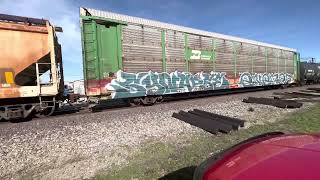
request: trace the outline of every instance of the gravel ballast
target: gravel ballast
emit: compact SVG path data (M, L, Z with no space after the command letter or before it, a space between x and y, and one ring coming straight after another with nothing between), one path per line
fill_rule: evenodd
M267 121L273 122L284 117L289 113L296 111L298 109L283 109L264 105L243 103L242 99L249 96L260 97L269 97L274 92L283 90L271 90L267 91L263 91L230 95L213 97L209 97L163 103L152 106L143 106L104 111L97 113L91 113L68 116L60 116L41 119L35 119L31 121L19 123L12 123L6 122L0 123L0 179L17 179L22 177L48 179L70 179L89 178L94 176L98 172L102 170L107 170L115 166L120 166L128 163L128 159L134 152L139 150L144 143L152 141L159 141L163 142L176 141L181 137L186 135L190 136L205 132L200 129L171 117L172 113L182 110L187 111L195 108L219 114L246 120L245 128L249 127L255 124L262 124ZM302 108L306 108L312 105L312 103L304 103ZM295 91L302 88L290 88L285 91Z

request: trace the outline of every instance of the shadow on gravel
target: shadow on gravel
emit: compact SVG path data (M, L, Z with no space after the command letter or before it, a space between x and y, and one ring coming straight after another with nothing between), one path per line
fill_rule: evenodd
M161 180L183 180L181 179L186 180L191 180L193 179L193 175L196 168L196 166L191 166L187 167L177 170L166 175L158 179Z
M119 108L130 107L131 105L126 101L122 99L114 99L112 100L106 101L102 101L94 106L92 107L91 108L92 112L100 112L107 109L114 109Z
M29 117L25 118L13 119L9 121L3 121L3 122L18 123L27 122L32 121L32 117Z

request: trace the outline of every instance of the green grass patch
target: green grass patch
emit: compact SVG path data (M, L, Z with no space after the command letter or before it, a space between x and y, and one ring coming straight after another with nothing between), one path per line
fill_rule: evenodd
M196 166L207 158L212 154L218 153L222 150L231 146L250 137L260 134L273 131L280 131L288 133L297 133L320 132L320 103L308 109L295 113L282 120L273 123L269 123L262 125L256 125L244 130L236 131L229 134L221 134L215 135L205 134L193 136L182 136L183 140L186 145L183 146L178 144L170 143L163 143L159 142L155 143L148 143L133 157L128 161L130 161L128 165L124 167L114 167L111 171L99 173L94 179L114 179L118 180L125 179L144 179L148 180L161 178L162 179L192 179L193 172Z

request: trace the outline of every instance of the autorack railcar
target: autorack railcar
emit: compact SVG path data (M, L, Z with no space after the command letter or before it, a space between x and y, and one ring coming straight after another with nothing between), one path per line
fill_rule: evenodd
M161 100L164 95L179 93L207 91L222 89L279 85L285 85L297 82L299 77L298 66L300 57L298 52L294 49L266 43L185 27L151 20L87 8L80 8L80 12L82 36L83 59L85 83L87 96L92 99L99 98L114 99L123 98L130 99L135 103L151 104Z

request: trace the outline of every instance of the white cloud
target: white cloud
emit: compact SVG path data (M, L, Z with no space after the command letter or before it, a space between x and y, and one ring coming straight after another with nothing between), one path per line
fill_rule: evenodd
M71 4L67 1L61 0L56 0L52 1L48 0L4 0L0 2L0 12L6 14L31 17L48 19L53 25L62 27L64 32L58 34L60 44L62 44L62 48L63 58L65 62L68 61L71 63L82 63L81 44L81 39L79 21L78 7Z

